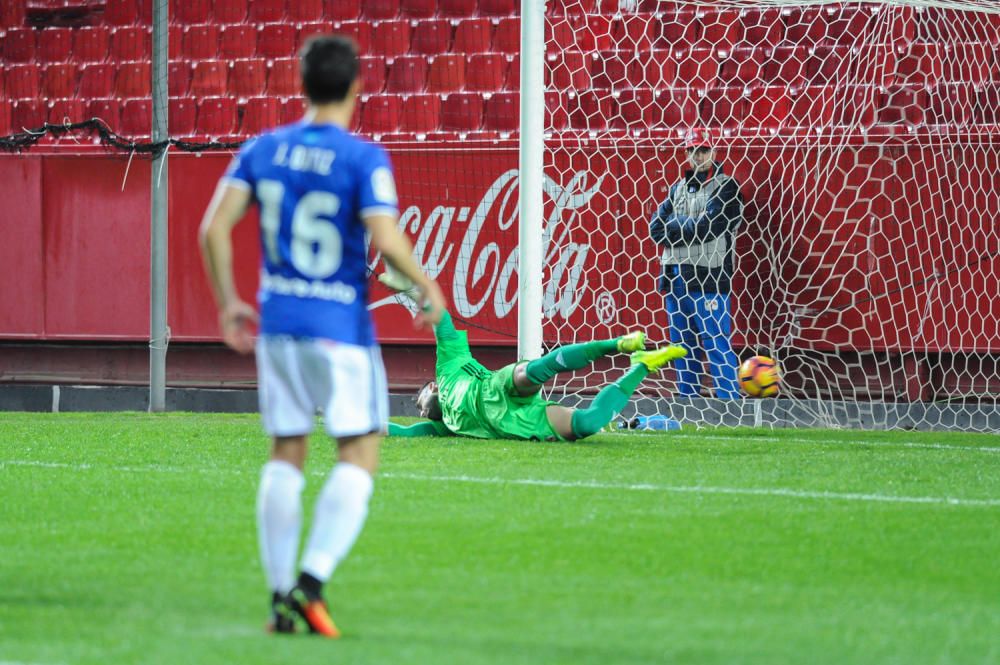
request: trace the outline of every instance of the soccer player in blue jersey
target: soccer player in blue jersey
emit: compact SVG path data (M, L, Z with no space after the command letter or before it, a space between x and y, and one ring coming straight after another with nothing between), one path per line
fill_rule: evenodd
M340 636L323 599L322 587L351 548L366 518L380 442L386 429L388 413L386 379L368 308L366 233L387 262L418 285L425 309L422 323L438 324L445 304L440 288L417 267L409 241L397 230L397 197L389 158L383 149L348 132L359 88L357 50L352 40L324 35L310 40L300 54L301 79L310 107L303 121L273 130L247 143L220 182L202 223L200 245L220 312L220 326L225 343L241 354L256 350L260 407L264 428L274 438L269 462L264 466L257 495L257 517L261 555L272 596L271 630L294 633L298 616L312 632L333 638ZM256 310L238 297L233 280L231 231L253 202L259 206L263 266L258 294L260 334L255 344L250 326L258 320ZM303 466L317 410L322 410L326 432L338 443L338 460L319 495L310 534L296 580L295 568L302 521Z

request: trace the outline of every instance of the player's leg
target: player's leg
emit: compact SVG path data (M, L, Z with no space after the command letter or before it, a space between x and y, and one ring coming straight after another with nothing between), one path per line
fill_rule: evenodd
M569 440L584 438L600 431L622 411L641 382L651 373L657 371L670 362L684 358L687 352L682 346L668 346L650 351L638 351L632 355L633 364L629 370L616 381L604 387L586 409L569 409L557 406L550 406L547 413L550 423L555 431L562 437Z
M700 378L702 370L701 363L697 356L698 342L694 320L696 312L692 298L687 294L679 295L668 292L665 296L665 303L668 319L670 337L672 344L685 346L690 351L687 357L680 360L676 363L676 384L677 392L682 395L698 395L700 391Z
M388 422L388 398L384 371L379 350L345 344L320 345L316 376L306 378L311 390L326 391L324 418L327 432L338 441L338 459L319 494L298 581L291 595L295 608L313 631L329 637L339 637L339 632L330 616L323 598L323 585L329 580L337 566L349 553L365 522L373 489L373 475L377 467L379 444Z
M699 334L715 388L715 397L722 399L736 399L740 396L737 372L738 360L731 343L731 328L730 297L725 295L707 293L694 298L698 314Z
M528 395L537 392L543 384L561 372L569 372L585 368L597 360L608 355L620 352L634 352L645 348L645 334L640 331L635 331L627 335L608 340L601 340L560 346L540 358L515 366L513 381L515 387L521 395Z
M305 481L302 471L307 453L307 434L312 430L315 408L307 396L296 388L300 381L300 372L292 341L264 337L259 340L256 348L260 407L265 430L274 437L270 459L263 468L258 489L256 508L260 554L271 594L272 616L269 628L276 632L294 632L294 622L286 598L295 583L295 568L302 525L302 493Z

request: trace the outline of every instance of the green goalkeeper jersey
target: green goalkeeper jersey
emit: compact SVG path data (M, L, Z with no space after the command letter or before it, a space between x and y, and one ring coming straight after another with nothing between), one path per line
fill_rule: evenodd
M549 423L546 410L551 403L536 395L519 396L513 386L513 364L496 371L490 371L473 358L469 350L466 331L456 329L453 335L437 337L437 351L436 376L444 425L453 433L476 438L499 438L529 440L561 440Z

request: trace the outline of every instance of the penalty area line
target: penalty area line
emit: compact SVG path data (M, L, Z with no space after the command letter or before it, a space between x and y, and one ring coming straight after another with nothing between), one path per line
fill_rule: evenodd
M604 483L593 481L565 481L545 479L512 479L493 477L422 475L404 473L386 472L378 475L386 479L434 482L446 482L497 485L509 485L582 489L611 490L663 493L780 497L798 499L862 502L978 507L1000 507L1000 499L970 499L950 497L885 495L868 493L847 493L823 491L798 490L787 488L747 488L708 486L683 486L639 483L635 484Z

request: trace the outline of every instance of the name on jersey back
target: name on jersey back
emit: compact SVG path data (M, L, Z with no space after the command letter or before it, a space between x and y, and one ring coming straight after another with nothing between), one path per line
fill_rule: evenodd
M324 148L300 145L296 145L289 149L288 143L281 143L276 151L272 161L273 165L288 168L295 171L307 171L326 176L330 174L336 155L334 151Z

